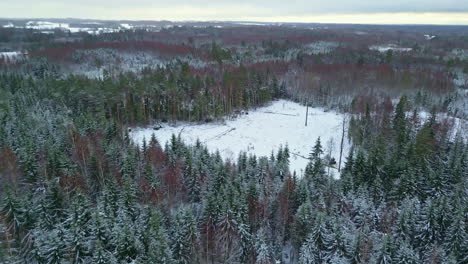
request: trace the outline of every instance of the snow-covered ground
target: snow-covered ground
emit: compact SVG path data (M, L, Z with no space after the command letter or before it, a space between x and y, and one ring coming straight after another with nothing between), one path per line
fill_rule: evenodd
M394 44L389 44L387 45L378 45L370 46L369 49L374 50L376 50L380 52L386 52L389 50L391 50L397 52L408 52L412 50L412 48L410 48L400 47Z
M122 23L124 24L120 24L120 27L124 29L132 29L133 27L134 26L127 23Z
M44 21L30 21L26 23L26 28L32 29L47 30L52 30L58 28L68 28L69 26L68 24L60 23L56 23Z
M426 40L431 40L435 38L437 36L433 35L425 34L424 36Z
M252 26L265 26L269 24L270 23L266 23L252 22L236 22L235 24L241 25Z
M3 56L11 58L19 56L22 56L23 54L22 52L16 51L13 51L9 52L0 52L0 56Z
M10 61L11 62L22 60L27 58L27 53L19 51L12 51L8 52L0 52L0 59L6 59Z
M14 28L15 27L14 24L13 25L10 21L7 25L3 25L3 28Z
M298 175L302 175L308 161L308 156L318 137L320 137L325 154L329 153L331 145L331 155L338 162L339 158L342 129L341 130L344 115L334 112L327 112L320 108L309 108L308 121L309 126L305 127L305 121L306 107L294 102L285 100L273 101L269 106L256 109L233 120L228 120L223 123L197 124L189 123L179 123L175 126L166 126L157 131L152 128L137 128L130 131L130 136L134 142L141 145L144 139L149 141L153 132L159 142L163 145L171 138L172 134L180 134L184 142L194 144L198 138L212 151L220 150L221 157L236 161L239 152L243 151L260 156L269 156L272 151L277 151L280 146L288 145L291 154L290 163L291 172L295 170ZM343 162L349 150L349 144L345 141L345 147L343 153Z
M86 32L90 34L96 34L107 33L118 32L122 29L132 29L133 25L126 23L121 24L116 27L105 27L99 23L93 22L89 22L86 24L94 24L99 25L91 28L87 27L76 27L72 26L68 23L60 23L45 21L29 21L23 26L17 26L11 23L11 22L3 26L5 28L25 28L39 30L43 33L48 34L54 34L53 30L58 29L64 31L70 31L71 33Z

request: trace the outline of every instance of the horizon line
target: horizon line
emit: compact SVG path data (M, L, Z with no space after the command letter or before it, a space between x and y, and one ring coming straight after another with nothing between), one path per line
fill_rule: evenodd
M363 23L341 22L318 22L284 21L272 21L250 20L233 20L231 19L227 20L193 19L179 20L163 19L159 20L147 19L108 19L94 18L72 17L0 17L0 20L69 20L89 20L93 21L114 22L119 21L142 22L161 22L184 23L249 23L270 24L274 26L279 26L276 24L301 24L305 25L310 24L335 25L359 25L382 26L457 26L468 27L468 24L449 24L451 23L443 24L419 23ZM342 14L345 15L350 15L348 14Z

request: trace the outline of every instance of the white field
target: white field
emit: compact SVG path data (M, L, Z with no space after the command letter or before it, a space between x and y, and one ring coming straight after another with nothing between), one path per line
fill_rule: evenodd
M9 52L0 52L0 59L8 59L12 61L17 61L28 58L27 57L27 53L26 52L16 51L13 51Z
M54 29L59 29L65 31L70 31L71 33L86 32L90 34L98 34L105 33L118 32L122 29L130 29L134 27L129 24L121 24L116 28L99 27L95 28L71 27L69 23L59 23L44 21L28 21L25 26L16 26L10 22L9 24L2 26L5 28L25 28L32 29L41 30L42 33L47 34L52 34ZM90 23L99 25L101 23L91 22Z
M370 46L369 49L374 50L376 50L383 53L389 51L387 50L391 50L397 52L407 52L412 51L412 48L398 47L397 45L391 44L387 44L389 45L378 45Z
M13 25L10 21L7 25L3 25L3 28L14 28L15 27L14 24Z
M15 57L24 55L24 53L17 51L14 51L10 52L0 52L0 56L8 57L9 58L13 58Z
M290 163L291 172L296 171L297 175L302 175L308 161L308 156L318 137L320 137L326 155L331 150L332 157L339 161L340 146L342 131L342 124L344 115L334 112L327 112L320 108L309 108L308 121L309 126L305 127L306 107L294 102L283 100L273 101L269 106L259 108L232 120L228 120L222 123L199 124L189 123L179 123L174 126L166 126L157 131L152 128L135 128L130 132L130 136L135 143L141 145L144 139L148 142L153 133L162 146L171 138L172 134L180 134L185 143L194 144L198 138L202 143L206 144L210 151L218 150L225 160L237 161L238 153L243 151L260 156L270 156L272 151L277 151L280 146L288 145L291 154ZM345 140L342 164L349 151L349 143Z
M431 40L435 38L437 36L433 35L425 34L424 36L426 40Z

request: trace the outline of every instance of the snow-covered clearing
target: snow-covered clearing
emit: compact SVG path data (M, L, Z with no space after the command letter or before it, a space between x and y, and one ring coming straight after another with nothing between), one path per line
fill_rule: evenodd
M9 22L7 25L3 25L3 28L14 28L15 27L13 23Z
M0 56L8 57L11 58L19 56L21 56L24 54L21 52L17 51L14 51L10 52L0 52Z
M400 47L394 44L390 44L386 45L378 45L370 46L369 49L374 50L376 50L380 52L386 52L389 50L391 50L397 52L407 52L412 51L412 48Z
M45 21L29 21L23 26L17 26L11 23L3 26L5 28L26 28L30 29L41 30L41 33L48 34L54 34L54 30L70 31L72 33L86 32L90 34L96 34L107 33L118 32L122 29L131 29L134 27L129 24L119 24L118 26L110 27L103 27L105 26L99 27L75 27L68 23L60 23ZM94 22L89 22L86 24L91 24L100 25L100 23Z
M424 36L426 40L431 40L435 38L437 36L433 35L425 34Z
M16 51L13 51L9 52L0 52L0 59L7 60L13 61L12 62L21 60L27 58L27 54L26 52Z
M172 134L180 135L185 142L192 144L198 139L205 144L212 151L218 150L224 159L236 161L239 153L243 151L260 156L270 156L272 151L277 151L280 146L288 145L291 154L290 163L291 172L295 170L298 175L302 175L308 161L307 158L318 137L320 136L325 155L331 152L332 157L339 161L340 147L342 132L342 124L344 115L334 112L327 112L320 108L309 108L308 117L308 127L305 126L306 107L294 102L283 100L273 101L269 106L258 108L240 116L238 118L220 123L201 124L187 123L179 123L174 126L165 126L157 131L152 128L137 128L130 131L130 136L134 142L141 145L144 139L148 142L153 132L159 142L163 145L171 138ZM343 155L343 163L349 150L349 144L345 141Z
M236 22L238 23L234 23L239 25L254 26L265 26L269 24L267 23L251 22Z
M26 28L32 29L45 30L52 30L58 28L68 28L69 26L68 24L64 23L58 23L43 21L30 21L26 23Z

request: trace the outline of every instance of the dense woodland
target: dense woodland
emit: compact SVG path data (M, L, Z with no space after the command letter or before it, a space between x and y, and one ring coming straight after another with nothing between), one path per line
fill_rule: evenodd
M2 58L0 69L0 263L262 263L337 263L468 263L468 155L467 132L458 125L466 121L468 110L465 86L453 83L454 75L468 73L468 59L453 57L452 48L467 49L466 35L439 28L431 29L442 35L432 43L415 40L413 29L371 28L372 36L354 35L346 28L311 30L291 27L197 28L182 26L155 32L136 30L97 35L58 32L55 38L74 37L71 42L55 42L53 36L41 36L26 30L0 28L0 40L4 46L20 42L29 52L28 57L17 60ZM214 122L234 116L239 110L259 107L280 97L348 113L346 140L353 145L338 179L329 176L330 166L324 145L318 137L310 147L309 162L302 177L289 169L290 150L286 146L267 157L257 157L241 153L235 162L223 160L219 153L210 153L202 143L188 145L176 135L166 144L153 138L141 146L135 145L127 133L132 127L179 121ZM367 47L382 42L394 41L414 48L410 53L380 52ZM147 64L137 69L126 67L143 54L150 54L163 64ZM305 43L338 41L338 47L317 52ZM103 74L93 77L76 70L78 66L99 68ZM134 57L118 57L125 53Z

